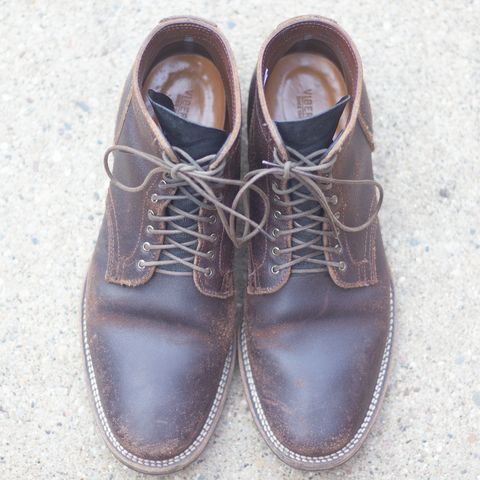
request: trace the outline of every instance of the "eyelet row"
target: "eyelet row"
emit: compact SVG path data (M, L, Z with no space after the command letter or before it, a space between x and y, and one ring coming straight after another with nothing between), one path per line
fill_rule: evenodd
M172 178L168 172L163 172L163 178L160 182L161 185L166 185ZM145 252L151 252L151 242L144 242L142 245L142 250ZM144 259L140 259L137 263L137 268L140 270L144 270L146 267L146 263ZM213 214L208 217L208 224L215 224L217 221L217 217ZM150 198L152 203L157 203L160 197L157 193L153 193ZM209 267L203 272L206 277L211 277L213 274L213 269ZM154 233L154 227L149 224L146 228L146 233L150 235ZM213 250L209 250L207 253L208 258L212 260L215 258L215 253ZM213 242L217 241L218 237L216 233L212 233L210 236L210 241ZM148 209L148 217L150 218L155 216L155 212L151 209ZM217 197L220 202L223 198L223 194L222 191Z

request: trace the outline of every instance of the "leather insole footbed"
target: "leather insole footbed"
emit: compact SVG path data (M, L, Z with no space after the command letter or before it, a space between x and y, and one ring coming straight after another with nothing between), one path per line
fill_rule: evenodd
M323 55L317 53L303 52L297 52L285 55L275 65L268 77L265 89L266 101L272 119L276 121L287 121L302 120L319 114L335 105L340 98L348 94L346 85L341 72L335 64ZM337 134L345 125L348 115L345 111L341 118L337 130Z
M162 60L153 67L146 79L143 86L143 97L149 111L153 118L155 117L146 93L151 89L169 96L174 104L175 112L185 119L207 127L212 127L224 130L226 110L226 97L221 74L212 61L202 55L190 54L177 54L169 56Z

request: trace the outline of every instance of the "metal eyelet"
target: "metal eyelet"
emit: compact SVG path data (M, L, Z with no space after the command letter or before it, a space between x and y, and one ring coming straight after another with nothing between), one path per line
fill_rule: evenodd
M212 233L210 236L212 242L215 242L217 239L218 238L216 233Z
M169 182L167 181L172 180L172 176L167 172L164 172L162 176L164 181Z
M157 203L158 201L158 195L155 193L154 192L151 196L151 200L153 203Z
M214 259L215 255L215 252L212 250L211 250L207 252L207 256L211 259Z
M151 248L151 244L148 242L144 242L142 246L142 250L145 252L149 252Z
M280 198L279 195L275 194L273 197L274 201L278 202L279 200L280 202Z
M279 273L280 271L277 265L273 265L270 270L271 270L271 273L275 274L275 275Z
M146 266L145 264L145 260L142 259L138 261L137 264L138 269L143 270L144 270Z
M217 220L217 217L215 215L211 215L207 218L209 218L209 223L211 224L215 224Z
M346 263L342 261L343 262L340 262L338 267L340 271L346 271L347 267Z
M204 272L204 275L207 277L211 277L213 275L213 271L212 269L208 267Z
M330 197L330 201L332 205L337 205L338 203L338 199L337 195L334 195Z
M333 184L331 183L327 183L329 184L326 184L324 188L327 190L331 190L333 188ZM332 175L329 172L326 176L327 178L331 178Z
M274 211L273 216L275 219L279 219L282 215L282 214L279 210L275 210L277 211Z
M277 228L274 228L271 233L274 238L278 238L278 236L280 232L281 231Z
M340 212L338 211L334 213L335 218L338 219L340 218Z
M272 255L277 256L280 254L280 250L279 247L273 247L271 250Z
M154 229L155 228L151 225L147 225L146 230L147 234L152 234Z
M155 214L153 210L151 209L149 209L147 213L148 214L148 218L149 217L155 216Z
M272 183L272 188L274 191L279 189L278 184L275 182Z
M334 247L335 252L338 254L342 253L343 249L340 244L336 244Z

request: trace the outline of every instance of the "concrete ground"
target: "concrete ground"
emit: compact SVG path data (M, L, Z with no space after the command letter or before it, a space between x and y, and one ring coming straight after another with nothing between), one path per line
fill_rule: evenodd
M244 99L261 41L281 20L303 13L319 13L336 19L352 34L361 53L374 114L376 137L375 170L387 193L381 215L385 241L395 280L397 297L397 331L394 366L384 407L367 443L353 460L334 471L319 474L296 472L277 460L257 433L242 392L237 370L221 423L201 459L184 471L170 478L203 480L222 479L480 479L480 157L480 35L480 4L479 0L386 2L369 0L351 1L254 0L210 1L132 1L0 0L0 479L141 479L111 457L95 429L83 379L78 315L82 283L102 216L107 183L101 156L111 141L120 89L143 38L160 18L176 14L197 14L216 21L230 39L238 61Z

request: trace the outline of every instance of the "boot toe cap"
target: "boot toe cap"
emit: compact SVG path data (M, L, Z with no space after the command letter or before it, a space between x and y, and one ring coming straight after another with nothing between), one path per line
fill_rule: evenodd
M169 327L159 328L157 321L137 319L135 323L113 325L111 321L105 326L96 324L85 337L86 346L85 350L88 375L97 416L110 448L115 455L136 465L160 469L169 467L192 455L208 434L222 398L229 369L227 365L231 352L224 357L213 355L205 349L205 343L194 336L183 335L180 340Z
M251 380L249 386L252 398L256 399L257 415L270 442L282 454L302 462L317 461L333 461L355 449L371 423L384 383L389 356L391 339L386 329L380 328L375 331L367 323L364 328L354 320L344 322L343 328L336 324L334 329L326 322L314 322L276 332L275 338L265 335L255 335L255 339L243 351L244 359L247 349L251 360L250 372ZM252 396L252 388L256 389Z

